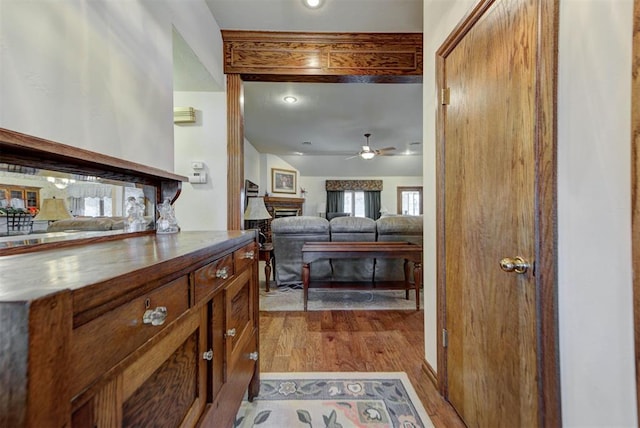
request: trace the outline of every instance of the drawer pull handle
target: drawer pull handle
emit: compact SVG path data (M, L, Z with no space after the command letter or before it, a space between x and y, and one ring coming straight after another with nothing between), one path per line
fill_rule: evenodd
M203 353L203 359L206 360L211 361L213 358L213 350L209 350Z
M249 251L244 254L244 258L247 259L253 259L255 255L255 253L252 249L252 251Z
M250 360L257 361L259 357L259 356L258 352L251 352L248 357Z
M227 279L229 275L228 271L228 267L224 267L216 271L216 278Z
M154 309L147 309L143 316L143 324L150 324L154 326L162 325L166 320L168 313L166 307L160 306Z
M227 330L226 335L228 337L235 337L236 335L236 329L234 328Z

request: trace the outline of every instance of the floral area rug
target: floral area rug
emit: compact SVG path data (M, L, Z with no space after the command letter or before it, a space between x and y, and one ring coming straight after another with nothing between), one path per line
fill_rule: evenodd
M434 427L405 373L399 372L382 373L378 372L326 372L322 373L262 373L260 392L253 402L243 401L235 420L234 428L293 428L297 427L320 428L403 428Z
M389 290L343 290L321 289L309 289L308 310L314 311L323 310L415 310L415 292L411 289L409 299L405 299L405 291ZM272 286L269 292L266 292L263 285L260 290L260 298L259 302L261 311L303 311L303 291L301 286ZM421 308L424 306L421 301ZM422 291L420 297L422 301Z

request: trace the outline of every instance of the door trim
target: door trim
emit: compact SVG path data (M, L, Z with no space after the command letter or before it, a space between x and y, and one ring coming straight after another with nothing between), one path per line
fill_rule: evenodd
M635 367L638 422L640 426L640 273L640 164L640 0L634 0L633 23L632 91L631 110L631 139L632 179L631 188L632 218L632 259L634 322L635 348Z
M561 426L561 411L557 287L557 105L557 81L559 0L537 0L538 32L538 46L536 70L536 114L535 151L536 161L535 208L535 246L536 321L538 381L539 389L540 426ZM441 333L446 326L446 312L444 210L444 164L446 108L439 103L437 114L436 140L437 244L437 331ZM481 0L451 33L436 53L436 79L439 94L444 85L446 75L445 58L492 5L496 0ZM437 334L438 387L444 397L448 397L446 354L442 334Z
M244 186L244 123L242 101L243 81L333 83L422 83L423 65L423 33L318 33L221 30L223 40L224 60L224 70L227 80L227 230L243 230L242 218L245 191Z

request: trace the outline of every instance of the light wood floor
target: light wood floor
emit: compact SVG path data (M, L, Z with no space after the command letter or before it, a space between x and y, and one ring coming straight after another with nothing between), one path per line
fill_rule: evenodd
M402 371L406 372L432 421L436 427L465 427L454 410L439 394L424 372L422 366L424 359L424 338L423 311L311 311L306 312L260 312L260 367L263 372L351 371Z

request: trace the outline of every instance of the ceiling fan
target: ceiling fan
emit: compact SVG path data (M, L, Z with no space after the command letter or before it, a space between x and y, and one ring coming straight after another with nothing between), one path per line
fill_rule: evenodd
M388 147L380 149L372 149L369 143L369 137L372 135L369 133L365 133L364 135L366 139L366 145L362 145L362 150L355 155L350 158L359 156L363 159L368 160L372 159L376 156L385 156L392 155L392 151L397 149L394 147Z

